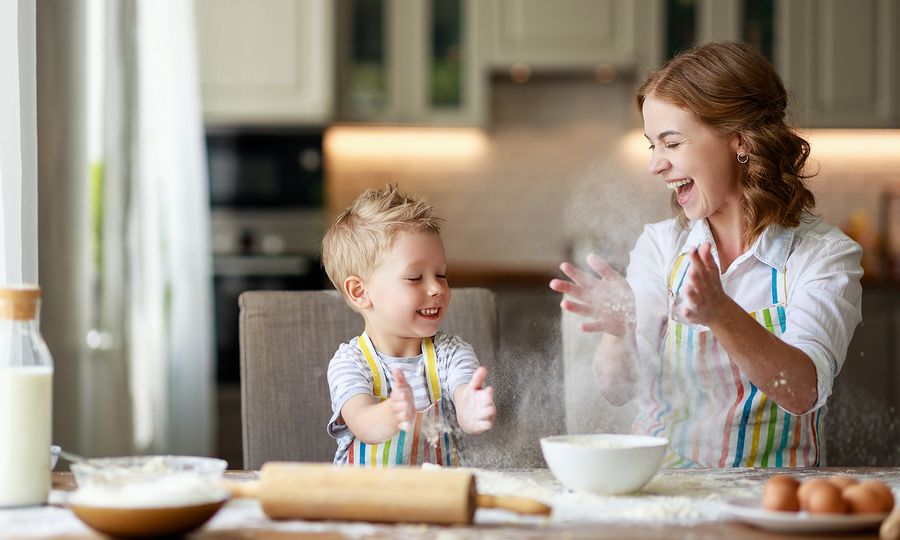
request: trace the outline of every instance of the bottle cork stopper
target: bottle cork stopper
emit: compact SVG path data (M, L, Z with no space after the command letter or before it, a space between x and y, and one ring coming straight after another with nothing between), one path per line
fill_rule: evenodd
M41 290L39 286L4 287L0 287L0 319L5 320L30 320L36 317L38 305L41 297Z

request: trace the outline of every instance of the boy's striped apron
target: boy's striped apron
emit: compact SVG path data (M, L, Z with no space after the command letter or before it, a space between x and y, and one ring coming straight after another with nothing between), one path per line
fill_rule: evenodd
M457 450L453 437L448 431L449 424L446 418L436 364L436 355L432 338L422 339L422 352L425 359L425 374L429 397L432 405L421 411L417 411L411 432L402 430L392 438L380 444L375 445L367 444L354 437L348 453L348 465L364 467L384 467L430 463L447 466L458 466L458 457ZM356 339L373 375L373 395L382 400L388 399L387 377L383 363L377 360L375 349L367 335L364 333ZM430 429L422 429L428 425Z
M707 326L680 323L670 311L665 341L661 345L659 370L641 401L640 413L634 424L635 432L665 437L671 442L663 467L797 467L820 466L820 449L825 447L821 437L821 409L798 417L782 410L751 382L730 359ZM784 273L772 267L771 280L772 305L749 313L776 336L782 336L786 327L786 286ZM668 279L670 298L677 298L690 265L689 254L683 253L677 259Z

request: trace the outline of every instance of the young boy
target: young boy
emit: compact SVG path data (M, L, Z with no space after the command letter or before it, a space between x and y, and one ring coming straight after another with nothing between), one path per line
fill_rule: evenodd
M333 463L372 467L434 463L450 466L459 464L455 438L456 424L471 435L491 429L495 412L492 387L482 387L488 371L479 365L471 346L455 336L436 331L450 303L451 293L446 276L446 260L439 232L442 220L433 216L431 207L422 200L399 193L395 185L379 190L369 189L337 217L323 239L323 262L328 276L350 306L364 317L365 333L340 346L329 364L328 375L333 411L327 430L339 444Z

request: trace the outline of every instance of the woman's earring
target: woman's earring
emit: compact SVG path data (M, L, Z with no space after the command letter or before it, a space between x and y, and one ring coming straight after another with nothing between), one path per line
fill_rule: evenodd
M747 163L749 159L749 155L747 153L743 152L739 152L737 155L737 161L742 164L746 164Z

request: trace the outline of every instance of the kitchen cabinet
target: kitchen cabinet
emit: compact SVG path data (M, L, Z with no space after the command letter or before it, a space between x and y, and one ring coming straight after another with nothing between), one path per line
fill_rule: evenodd
M663 17L677 16L675 10L694 15L685 36L666 36L669 47L691 42L700 43L716 40L740 40L752 43L770 56L791 94L790 114L792 122L804 128L869 128L900 127L900 34L900 2L894 0L770 0L766 2L734 0L696 0L687 2L659 0L667 7L662 9Z
M338 120L353 123L432 125L482 125L485 116L486 76L482 73L477 28L476 0L341 0L338 5Z
M486 54L489 65L496 68L507 67L516 63L528 64L532 69L566 69L593 68L602 62L616 66L631 65L636 61L635 25L637 4L629 0L559 0L552 2L541 0L496 0L482 3L483 16L486 22Z
M780 69L787 85L794 93L796 106L794 114L797 123L805 127L834 127L853 128L900 127L900 49L898 45L900 22L900 4L895 0L796 0L787 2L782 0L778 5L778 33L784 37L780 54Z
M330 0L266 0L264 8L255 0L195 0L198 59L204 117L207 124L252 124L256 125L301 124L321 124L332 117L334 86L333 5Z

